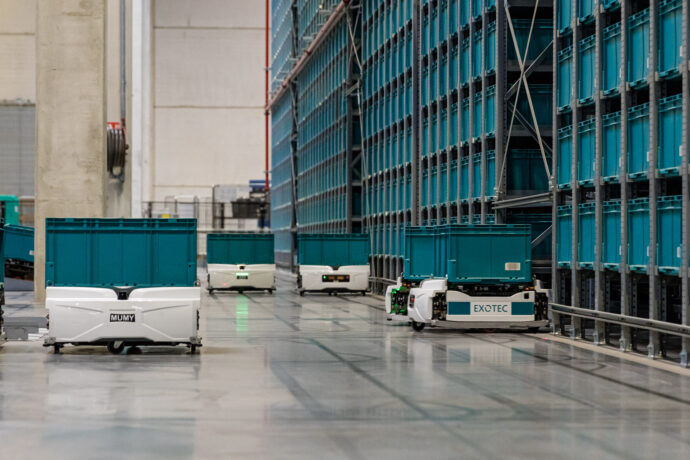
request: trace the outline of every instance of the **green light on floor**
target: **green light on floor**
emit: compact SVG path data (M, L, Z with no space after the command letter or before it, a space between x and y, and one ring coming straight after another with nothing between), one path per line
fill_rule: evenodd
M236 332L248 332L248 298L244 296L237 297L236 310Z

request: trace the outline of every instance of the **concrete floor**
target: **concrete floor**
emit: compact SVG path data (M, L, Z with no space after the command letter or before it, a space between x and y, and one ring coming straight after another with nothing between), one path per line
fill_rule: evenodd
M222 293L202 299L203 348L200 355L190 356L184 348L144 349L143 355L111 356L102 348L66 348L62 355L53 355L38 342L8 342L0 352L0 458L242 458L349 459L420 458L616 458L633 459L690 457L690 378L531 335L471 333L427 330L420 334L385 320L381 300L371 297L296 296L288 279L281 281L276 295ZM18 303L8 308L8 316L44 313Z

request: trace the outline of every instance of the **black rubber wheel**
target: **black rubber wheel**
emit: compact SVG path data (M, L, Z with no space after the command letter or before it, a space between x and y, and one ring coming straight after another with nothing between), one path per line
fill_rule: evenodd
M364 296L366 296L366 291L362 291L361 295Z
M107 345L107 350L112 354L117 355L121 354L124 350L125 346L125 342L109 342Z
M214 291L214 289L209 288L208 291L209 295L213 295Z
M426 324L413 321L411 321L411 325L413 330L417 332L420 332L425 328Z
M303 297L305 293L305 291L299 291L299 295Z
M194 345L194 344L190 346L190 354L194 355L195 354L196 354L197 345Z
M388 316L387 321L392 321L392 319L393 318L389 317Z
M242 290L238 290L239 295L240 294L244 294L244 291Z
M333 292L334 297L335 296L338 296L338 293L337 292Z
M541 329L540 327L532 327L528 328L528 333L539 333Z
M54 354L60 354L60 352L61 346L56 344L56 345L53 346L53 350Z

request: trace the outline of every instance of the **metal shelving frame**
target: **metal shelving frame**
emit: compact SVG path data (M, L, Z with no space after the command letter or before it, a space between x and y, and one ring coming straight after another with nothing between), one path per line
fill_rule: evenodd
M666 78L658 73L659 51L659 13L660 2L636 0L596 2L592 20L582 21L578 18L578 0L567 2L556 2L553 13L554 25L553 84L556 89L559 80L557 58L559 50L572 46L572 82L579 80L579 45L583 35L595 37L594 92L593 105L579 103L577 84L571 88L570 114L559 113L557 107L557 91L554 91L553 131L566 126L572 126L571 182L569 190L552 185L554 197L552 210L553 222L557 222L557 207L564 204L572 204L571 260L568 268L559 267L554 256L552 266L554 305L560 316L570 318L570 335L574 338L588 338L597 344L616 343L622 351L629 351L646 340L646 352L651 359L664 355L671 336L678 336L681 346L679 358L682 365L687 366L690 342L687 335L673 333L679 324L687 329L690 319L690 302L688 288L689 187L688 168L688 128L690 104L690 89L688 61L688 0L682 0L682 29L681 64L677 70L679 76ZM682 101L682 138L679 177L668 177L658 174L657 165L659 146L659 101L668 90L676 91L681 87ZM658 232L658 197L682 194L682 240L678 275L660 274L657 260ZM629 176L629 107L639 104L638 99L649 102L649 148L646 178L633 180ZM649 197L649 242L646 274L635 273L629 269L628 247L638 242L629 240L629 200L639 196ZM629 16L649 7L649 57L646 83L631 88L626 71L631 54ZM612 198L620 198L621 211L620 232L621 251L618 275L602 264L603 244L603 203ZM621 25L620 51L621 75L617 94L605 96L602 90L602 61L604 28L617 22ZM602 118L608 110L612 113L620 106L620 142L618 182L612 184L602 180L603 127ZM581 120L593 116L596 121L596 134L594 180L592 185L578 183L577 167L580 146L578 124ZM595 203L595 257L593 268L578 265L578 248L583 238L579 234L579 204ZM570 30L560 34L558 28L559 6L569 4L571 17ZM553 170L557 170L560 156L559 145L554 143ZM557 234L558 226L554 225L553 252L555 256L559 237L568 238ZM625 320L612 320L616 314ZM673 289L679 285L678 295ZM648 324L636 318L648 320ZM575 309L561 305L568 304Z
M412 128L413 155L410 164L398 164L384 170L370 173L365 181L365 226L372 235L373 249L372 269L374 290L383 290L385 285L392 282L402 272L402 229L406 225L437 225L445 222L506 223L512 210L549 212L552 196L547 192L525 196L508 195L508 149L529 142L541 151L545 175L551 180L551 135L553 131L538 123L529 85L534 81L550 84L552 68L543 62L551 47L537 50L537 59L526 60L525 49L518 52L518 62L508 59L507 47L516 47L516 30L510 25L515 18L527 20L532 28L535 19L551 19L552 2L532 0L464 2L460 0L407 0L412 2L412 18L389 38L394 43L406 34L413 34L414 50L410 71L364 102L364 116L368 117L367 106L383 100L401 83L411 79L413 83L412 113L404 116L404 126ZM376 5L375 12L366 18L364 25L365 73L388 48L385 44L368 56L368 41L380 25L374 21L386 21L385 10L394 7L402 10L406 1L388 0L372 0ZM411 175L412 201L402 211L396 205L401 191L385 194L381 211L375 206L380 188L388 184L394 189L400 175ZM481 119L481 135L472 140L476 116L475 97L481 97L481 115L487 114L487 89L495 87L494 111L496 115L494 135L488 136L486 116ZM421 42L432 42L424 33L425 21L449 11L457 7L456 19L436 22L445 26L444 32L428 26L429 34L437 34L437 44L425 54ZM444 134L449 141L452 126L451 107L457 103L457 144L431 151L425 141L430 143L433 134L438 141ZM452 47L460 48L464 39L468 40L468 85L463 85L461 78L462 59L458 57L456 68L450 69ZM447 59L446 74L437 73L435 81L428 84L437 87L435 99L424 105L422 91L430 92L431 86L424 87L426 69L430 76L432 65L441 68L441 59ZM365 132L365 158L375 157L377 136L386 137L398 129L394 127L374 134ZM487 32L491 22L496 24L493 54L495 59L493 72L486 72ZM475 39L481 37L481 76L473 78ZM495 151L494 190L487 183L487 153ZM460 170L460 158L466 158L468 199L465 203L460 197L463 187ZM463 144L462 104L469 99L468 142ZM460 8L469 8L481 4L481 11L469 11L469 25L461 27ZM526 97L530 113L513 112L518 97ZM480 177L474 177L473 159L475 154L481 155ZM436 132L424 135L424 126L432 127L431 118L437 118ZM457 161L457 183L451 184L451 165ZM480 196L474 199L473 194L476 180L480 180ZM541 243L550 234L550 228L535 240L535 244ZM457 87L449 87L452 71L457 75ZM550 261L542 275L547 279L551 276ZM436 197L434 202L422 203L423 197ZM527 39L531 41L536 32L531 29ZM454 30L450 30L452 22L459 26ZM393 206L388 206L386 200L393 200ZM445 194L446 201L438 200Z

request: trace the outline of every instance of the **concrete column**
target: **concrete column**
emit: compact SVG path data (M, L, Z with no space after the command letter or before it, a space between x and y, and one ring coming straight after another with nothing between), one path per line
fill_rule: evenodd
M106 112L105 58L106 0L39 0L37 11L37 117L35 229L35 295L37 303L45 299L45 218L50 217L103 217L105 210L106 170L105 152L106 140L105 134Z

